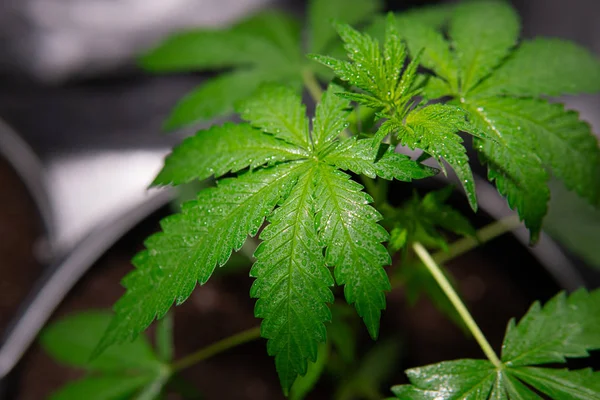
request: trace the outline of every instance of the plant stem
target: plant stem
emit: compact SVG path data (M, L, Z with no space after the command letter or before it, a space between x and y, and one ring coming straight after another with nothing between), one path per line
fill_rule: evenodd
M512 215L496 221L478 230L475 237L465 237L455 242L449 247L448 251L440 251L434 254L433 253L433 258L437 263L442 264L447 262L477 247L478 246L515 229L521 225L518 215Z
M309 93L315 102L320 102L323 92L320 85L312 71L306 69L302 71L303 82Z
M237 346L254 340L260 338L260 327L254 327L223 339L184 357L174 362L171 366L171 370L174 372L180 371L207 359L213 356Z
M303 81L304 85L308 91L315 103L319 103L323 94L323 91L313 72L305 68L302 73ZM350 138L352 135L348 129L343 129L340 133L341 137Z
M502 368L502 363L485 337L462 301L454 289L430 254L418 241L413 244L414 250L437 282L457 311L489 360L496 368Z

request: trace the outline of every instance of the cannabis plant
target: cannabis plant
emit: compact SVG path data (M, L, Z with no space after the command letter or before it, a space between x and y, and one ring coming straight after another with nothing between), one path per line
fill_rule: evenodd
M380 15L377 1L311 0L305 41L295 18L275 12L262 13L226 30L192 31L172 37L142 58L142 65L155 72L229 68L226 72L204 83L178 104L165 125L172 129L236 111L243 122L214 125L183 141L167 158L153 185L176 185L215 178L216 184L199 191L197 198L161 222L162 231L145 240L145 249L133 258L135 269L122 281L127 291L114 307L114 316L94 353L96 367L114 344L132 342L156 319L162 319L173 305L179 305L248 241L257 245L250 274L255 279L249 294L256 299L255 316L262 320L260 329L232 338L232 344L260 336L266 339L267 351L273 357L284 394L302 398L323 371L323 348L341 337L331 306L335 299L332 287L341 285L346 302L354 307L373 340L378 338L380 316L386 305L385 293L393 288L386 269L399 252L399 277L413 297L426 292L477 340L487 359L448 361L407 371L410 384L393 387L392 392L400 399L536 399L543 395L556 399L600 399L600 374L589 369L573 370L548 367L600 348L600 291L557 295L543 306L537 302L518 323L510 320L500 356L494 351L459 297L441 263L450 247L443 230L478 239L468 219L445 203L452 189L415 196L403 206L389 204L388 181L409 182L454 170L472 210L477 211L476 188L464 139L469 139L488 171L488 177L528 227L533 245L539 237L549 198L548 179L552 175L593 205L600 205L600 150L588 124L548 96L600 91L600 62L576 44L557 39L519 39L520 23L514 10L502 1L465 2L455 6L415 10L402 14ZM145 371L128 392L158 393L172 372L204 358L200 356L171 364L170 359L151 356L149 346L139 344L135 361ZM409 262L417 265L427 278L417 280L402 272ZM416 161L398 151L404 146L422 152ZM301 96L303 86L313 98L305 103ZM434 168L421 163L430 158L436 163Z

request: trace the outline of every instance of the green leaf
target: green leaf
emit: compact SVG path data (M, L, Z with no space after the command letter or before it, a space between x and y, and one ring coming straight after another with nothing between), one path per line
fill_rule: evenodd
M447 249L447 242L443 235L438 228L464 236L476 236L476 231L468 219L459 212L445 203L453 191L453 187L449 186L441 190L430 192L422 198L416 194L399 209L388 212L386 223L392 227L392 238L389 247L392 252L396 252L410 243L418 242L432 248ZM399 236L403 236L401 241Z
M428 366L410 369L406 373L412 385L400 385L392 388L393 393L400 399L423 400L435 400L439 399L450 400L487 400L495 379L496 371L488 361L482 360L466 360L447 361Z
M478 149L483 156L484 161L490 164L489 178L496 180L499 191L508 198L510 206L516 208L530 230L534 242L541 227L543 217L546 213L549 195L547 170L563 181L568 189L573 190L593 204L600 204L600 188L597 184L600 179L600 150L596 139L591 132L588 124L579 120L578 114L572 111L566 111L562 105L549 103L544 99L488 98L475 100L466 105L471 112L474 122L478 123L481 129L494 132L498 143L484 142L479 143Z
M488 165L488 178L496 183L499 192L506 197L511 208L516 209L531 233L531 242L535 243L539 236L549 197L547 182L549 174L557 176L571 189L595 205L600 204L600 189L596 183L600 177L600 159L597 141L586 124L580 121L576 113L565 111L562 106L531 97L600 91L600 60L585 49L572 43L555 39L537 39L523 42L516 47L520 29L517 14L506 1L483 0L476 2L464 2L454 8L448 31L449 41L445 40L440 27L408 19L397 27L401 36L406 39L412 55L425 46L420 62L438 75L424 78L423 97L428 100L450 96L455 98L451 102L465 108L470 114L469 119L479 130L475 144L482 161ZM381 134L403 130L398 121L382 125ZM458 171L459 178L469 180L470 171ZM466 162L465 156L459 156L454 162Z
M288 61L299 63L303 60L303 55L300 49L299 45L301 37L301 21L294 15L271 9L266 9L241 22L234 28L235 32L241 35L250 35L262 39L271 44L274 44L287 57Z
M451 15L455 4L438 4L433 6L422 6L413 8L394 14L398 30L402 30L407 26L411 27L418 26L425 26L433 29L437 29L445 26ZM382 15L378 15L363 31L380 40L384 37L385 23L386 16ZM420 46L417 51L421 48Z
M597 139L592 133L589 125L579 119L578 113L565 110L562 104L553 104L541 99L522 99L496 98L478 100L474 107L479 107L486 116L488 123L499 125L503 124L508 127L502 130L498 126L497 133L505 137L507 142L514 136L519 138L521 142L519 146L531 152L539 155L552 174L564 182L567 188L576 192L592 204L600 204L600 186L596 183L600 182L600 150ZM506 133L510 128L514 133Z
M348 126L347 120L350 112L350 102L337 95L342 89L336 85L330 84L328 88L324 93L320 101L316 107L315 116L313 123L312 137L315 149L318 151L326 148L329 143L336 139L340 132Z
M402 143L412 149L420 148L435 158L443 169L442 158L453 168L466 192L469 203L473 210L477 210L477 201L474 182L466 151L462 143L462 138L456 134L461 131L480 136L481 132L471 125L466 119L466 112L461 108L449 105L435 104L415 110L408 114L405 127L397 121L390 120L395 132Z
M373 17L382 7L382 2L379 0L310 0L308 12L309 18L309 28L310 52L317 53L322 53L327 51L330 46L332 41L336 38L336 33L331 21L336 21L350 25L354 25L369 19Z
M96 400L122 400L131 399L136 392L145 385L152 380L152 376L91 376L68 384L57 391L50 396L50 400L79 400L83 399Z
M283 81L296 87L301 87L300 66L304 60L300 50L300 28L297 20L287 14L275 11L265 11L243 21L232 28L216 30L202 30L176 34L141 58L142 65L148 70L155 72L173 72L232 67L240 69L224 73L207 81L179 101L164 125L167 130L179 128L197 121L207 120L232 113L235 103L248 97L262 82Z
M345 287L346 300L355 306L372 336L377 337L380 313L385 306L384 292L391 287L383 266L391 262L383 243L389 235L377 222L382 216L367 204L373 200L349 176L337 170L326 157L339 147L337 135L346 121L346 101L335 97L336 88L330 88L317 108L312 136L300 97L287 87L266 85L241 106L244 117L261 130L245 124L216 127L199 133L174 151L157 182L162 183L185 181L249 169L237 177L218 181L217 186L202 189L196 200L183 204L181 213L164 219L161 223L162 231L146 240L146 248L133 259L136 269L122 281L127 291L114 307L116 314L96 350L96 356L112 344L133 339L155 319L163 317L172 305L184 302L198 283L205 284L217 266L224 266L233 252L239 250L249 235L255 236L268 216L270 224L261 232L262 243L256 250L257 261L250 273L256 278L251 294L258 298L255 315L264 319L260 333L268 340L267 351L274 356L283 389L287 393L297 376L306 374L308 361L315 361L318 343L325 341L325 322L332 318L327 303L334 301L331 290L334 280L328 267L334 267L337 282ZM387 178L411 179L432 175L433 169L424 168L389 149L375 162L373 143L369 138L370 158L361 160L361 167ZM152 397L162 384L160 375L141 393ZM318 146L313 146L312 139L318 140Z
M523 148L513 147L503 147L490 141L477 141L476 145L483 163L488 165L488 179L495 182L498 192L506 198L511 209L517 210L520 218L530 232L530 243L535 244L539 238L543 219L546 214L550 194L546 184L548 176L539 159L535 154L527 153Z
M302 104L301 97L291 88L279 85L264 85L250 98L240 104L239 109L242 118L252 123L252 125L272 134L278 138L305 149L309 148L308 120L306 116L306 107Z
M388 379L393 375L395 366L400 357L400 340L398 337L379 341L365 354L355 375L355 379L360 382L361 386L369 388L371 392L378 391L384 381Z
M140 252L132 261L137 268L122 281L128 292L114 306L116 314L96 352L97 354L112 344L133 339L156 318L161 318L174 303L181 304L186 300L198 282L203 285L209 278L217 265L221 266L226 263L232 251L241 248L248 235L255 235L265 219L302 171L302 163L287 163L245 174L236 179L223 179L215 188L208 188L200 192L196 201L185 203L181 213L168 217L161 222L163 231L148 238L145 243L147 250Z
M520 30L520 25L518 15L510 5L503 1L480 1L462 3L457 6L451 19L449 32L457 58L460 82L462 93L466 93L491 72L507 55L510 49L516 44Z
M330 348L329 342L320 344L316 361L308 364L307 372L305 376L299 377L294 383L291 389L289 398L292 400L303 400L313 389L321 377L324 371L329 358Z
M509 366L518 366L559 362L565 362L565 357L588 357L588 350L600 349L600 313L596 312L600 309L600 291L588 293L582 289L568 297L563 293L558 295L541 307L539 303L534 303L526 315L516 325L514 320L509 323L504 341L502 353L502 361Z
M458 88L457 69L455 57L451 52L449 46L441 32L438 32L434 27L424 24L420 21L404 20L400 16L397 23L398 31L401 38L405 40L412 55L415 56L419 51L423 50L420 59L420 63L424 66L432 70L441 78L448 83L454 88Z
M406 48L398 36L393 13L388 15L384 45L381 49L378 40L367 34L362 34L348 25L338 24L337 29L340 36L344 42L348 57L351 61L342 61L329 56L311 55L313 59L332 69L341 79L369 93L368 97L350 95L351 99L366 105L381 108L386 108L386 111L397 110L403 112L407 104L413 97L411 90L415 78L418 61L414 61L406 69L404 73L400 75L406 56Z
M338 387L334 396L335 400L372 399L378 399L382 397L380 389L385 381L394 373L395 365L399 358L400 341L396 338L379 341L360 359L357 367L346 376Z
M539 391L557 400L585 400L600 399L600 372L595 372L590 369L577 370L572 371L564 369L532 368L518 368L514 370L514 375L529 385L534 387Z
M600 289L590 293L580 290L567 297L563 292L556 296L542 307L536 302L517 325L513 320L509 323L503 346L502 365L496 368L487 360L466 360L448 361L406 371L411 384L393 387L392 391L401 399L480 399L533 400L542 398L536 393L542 393L555 400L586 399L600 399L600 373L589 369L573 370L530 367L535 364L564 363L566 357L588 357L588 350L600 349Z
M600 210L591 205L574 193L567 190L564 185L555 180L551 180L549 185L551 190L551 196L548 214L544 222L544 230L573 253L578 256L590 266L600 269L600 249L597 238L600 237Z
M153 185L182 184L195 180L203 180L213 176L218 178L230 172L237 172L246 168L254 169L265 164L271 165L282 161L293 160L308 157L308 152L253 128L248 124L240 124L226 123L221 126L214 126L206 130L201 130L196 135L186 139L166 158L165 165L155 180Z
M63 318L44 329L40 337L40 343L45 351L59 362L71 366L84 368L95 371L114 372L133 369L153 372L162 366L145 337L141 336L131 343L127 343L112 347L93 360L90 360L90 356L98 344L111 319L111 313L103 311L87 311Z
M445 81L437 77L433 76L428 76L424 86L422 94L426 99L430 100L437 99L441 97L452 96L452 89L449 84Z
M454 4L437 4L433 6L425 6L413 8L396 15L396 18L398 26L402 26L409 23L429 26L435 28L439 28L445 25L451 16L455 6Z
M437 191L430 192L424 196L421 204L420 211L428 216L431 223L439 226L449 232L455 233L459 235L476 237L476 231L469 219L449 205L445 204L453 191L452 185Z
M378 176L388 180L395 179L408 182L414 179L420 179L432 176L438 172L437 170L412 161L409 157L395 152L392 147L388 147L380 158L376 162L371 139L359 139L351 138L339 143L330 153L325 156L324 160L338 168L351 171L357 174L363 174L371 178Z
M314 196L315 172L314 167L300 178L287 199L273 214L269 219L270 224L261 233L262 242L255 254L257 260L251 271L251 276L257 278L251 289L251 296L259 299L256 304L255 315L264 320L261 326L261 335L268 339L267 352L275 357L276 366L284 392L287 394L297 376L307 374L307 360L315 362L317 358L317 344L326 340L325 322L332 318L326 303L333 302L334 298L329 286L334 286L333 278L326 266L314 221L315 213Z
M224 73L214 78L209 79L178 101L162 127L166 130L173 130L198 121L203 121L222 116L232 113L237 102L246 98L256 90L260 83L271 79L267 77L259 70L254 69L250 70L243 70Z
M486 96L500 94L516 96L556 96L566 94L591 93L600 91L600 59L586 49L574 43L560 39L548 38L537 38L524 41L519 48L515 50L508 60L479 87L475 89L474 94Z
M520 107L515 99L492 98L485 100L480 100L475 104L464 104L471 113L473 123L485 130L496 135L496 141L486 140L475 140L475 146L483 163L488 164L488 178L496 183L499 193L506 197L511 208L517 210L520 217L530 231L532 244L536 242L540 232L543 218L547 211L547 204L549 199L548 174L538 154L540 148L534 133L521 128L506 112L508 106L513 109Z
M275 65L285 65L287 59L279 45L267 39L278 35L265 35L266 29L262 23L254 24L245 22L237 26L227 29L217 30L213 29L209 30L204 29L185 32L173 35L140 58L141 65L147 70L155 72L168 72L191 71L201 69L218 69L222 68L252 65L258 65L271 68ZM262 21L265 16L260 15L254 17ZM251 29L259 26L262 30Z
M338 60L332 57L315 55L312 58L330 68L343 80L378 97L387 91L387 77L384 73L384 65L383 57L378 41L368 35L363 34L348 25L338 24L336 26L339 34L345 44L344 47L351 62Z
M323 243L327 246L325 257L327 265L335 267L335 276L337 284L344 285L344 292L347 302L355 305L358 313L363 319L371 336L375 339L378 335L381 310L385 308L385 299L384 292L390 290L389 280L383 266L392 263L389 254L381 243L388 239L388 233L376 222L382 218L379 213L367 204L373 200L361 190L362 186L350 180L349 176L329 166L321 165L317 179L315 196L319 234Z

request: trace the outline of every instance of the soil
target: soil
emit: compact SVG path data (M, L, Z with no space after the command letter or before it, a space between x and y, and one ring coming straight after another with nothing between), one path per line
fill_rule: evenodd
M523 315L534 299L546 299L556 292L557 288L525 249L509 236L505 236L453 261L449 266L474 316L494 347L499 349L508 318ZM4 161L0 161L0 296L0 329L4 329L21 301L41 271L32 250L41 228L34 206L22 184ZM425 300L420 301L413 307L407 305L401 289L397 289L388 295L389 303L382 319L382 338L398 335L402 338L402 348L392 377L381 390L386 394L390 384L406 382L402 369L443 360L472 357L481 359L482 355L477 345ZM247 297L252 280L242 273L223 274L196 290L188 301L175 309L175 337L176 357L180 357L220 339L258 324L253 315L254 301ZM264 340L259 340L231 350L186 370L183 376L199 389L206 399L235 399L242 400L283 399L272 359L266 355ZM169 211L163 210L150 218L121 240L98 261L61 304L52 319L86 309L110 308L124 291L118 282L132 268L129 260L139 248L143 238L158 228L157 221ZM56 364L36 344L30 349L9 381L11 398L19 400L40 400L68 382L81 376L83 372ZM308 399L330 399L332 385L325 379ZM372 343L365 337L363 347L368 348ZM168 399L179 399L176 394ZM478 223L486 220L484 215Z

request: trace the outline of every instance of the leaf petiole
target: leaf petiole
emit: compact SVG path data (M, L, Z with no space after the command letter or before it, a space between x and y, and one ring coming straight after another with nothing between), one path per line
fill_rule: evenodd
M415 252L427 268L439 285L455 308L469 330L491 363L498 369L502 368L502 363L496 354L480 329L454 289L428 251L418 242L414 242L413 247Z
M176 361L171 366L171 371L174 373L192 366L198 363L237 346L260 338L260 327L254 327L249 329L225 338L199 350Z
M308 69L303 69L302 76L304 85L315 102L319 102L323 94L323 91L313 72Z
M439 264L445 263L471 250L504 234L512 231L522 225L518 215L515 214L493 222L485 226L477 231L476 237L468 236L458 240L451 244L447 251L440 251L433 254L433 259Z

